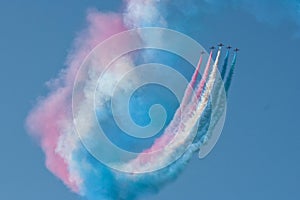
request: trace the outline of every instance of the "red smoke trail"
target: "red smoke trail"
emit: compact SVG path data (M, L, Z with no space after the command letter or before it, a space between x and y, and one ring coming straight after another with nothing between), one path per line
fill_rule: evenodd
M203 77L202 78L199 86L196 93L197 100L199 99L203 90L205 84L208 77L211 63L212 57L212 52L214 51L211 51L209 57L204 73Z
M201 55L197 65L197 67L192 77L190 84L188 86L183 98L182 103L183 108L187 105L187 101L190 99L191 95L192 92L198 77L199 72L202 64L203 57L203 53L201 53Z
M194 110L195 110L195 109L197 105L202 92L205 84L208 77L211 63L213 50L211 50L207 63L205 69L204 73L198 86L196 93L196 97L194 99L193 97L191 109Z
M169 125L166 129L167 130L173 130L178 131L176 130L180 127L179 125L181 122L182 117L182 113L183 109L185 109L188 104L190 99L191 99L191 95L193 91L193 89L196 83L200 69L202 64L203 58L203 54L201 51L201 55L200 57L195 71L194 72L190 82L187 87L184 94L182 102L181 102L179 107L176 111L174 115L173 119ZM173 137L168 137L168 140L171 140L172 138ZM166 131L167 133L169 132L167 131ZM165 143L164 141L163 143Z
M183 99L180 105L179 110L178 108L174 116L174 122L176 123L172 124L176 126L180 123L181 117L181 113L183 109L185 109L188 104L188 102L191 98L191 95L193 91L193 89L196 83L200 69L202 64L203 58L203 52L201 52L201 55L198 62L196 69L193 74L192 78L189 84L188 85L183 97ZM171 127L173 127L172 125Z
M155 153L156 151L166 147L166 145L170 145L168 150L167 148L165 152L159 152L167 155L166 151L169 151L169 154L176 152L178 148L189 140L194 126L198 123L197 122L202 115L208 103L211 92L212 94L213 87L215 83L218 66L221 50L221 48L219 48L215 62L210 73L210 63L212 59L212 52L210 53L210 57L207 64L206 69L207 73L205 78L204 76L201 80L207 82L202 86L207 88L204 90L202 90L201 97L197 100L191 104L186 105L186 110L182 114L179 119L177 114L173 119L170 124L165 130L163 135L155 141L155 143L148 149L143 152L148 153L154 153L154 154L142 154L136 158L133 162L132 166L143 165L146 167L145 163L154 163L155 158L156 160ZM172 143L171 140L175 137L179 138L177 139L175 138Z

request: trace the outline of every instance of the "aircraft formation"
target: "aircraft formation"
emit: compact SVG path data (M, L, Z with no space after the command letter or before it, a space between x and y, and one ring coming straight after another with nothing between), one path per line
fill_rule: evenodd
M221 43L216 46L221 47L226 46L222 43ZM234 51L235 52L237 52L241 50L239 48L235 48ZM213 50L216 49L215 46L213 46L209 48L211 49L209 50ZM229 45L228 47L227 45L227 49L231 49L233 47Z

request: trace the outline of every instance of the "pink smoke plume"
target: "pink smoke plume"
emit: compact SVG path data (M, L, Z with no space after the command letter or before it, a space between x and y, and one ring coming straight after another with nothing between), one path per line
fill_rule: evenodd
M114 34L127 30L124 26L122 16L117 14L101 14L98 12L91 10L87 14L88 27L85 31L80 33L75 41L74 47L71 51L67 60L67 68L62 71L61 76L57 79L52 81L53 91L47 98L40 99L37 106L31 111L26 121L27 128L34 138L37 138L42 148L46 155L46 165L49 170L60 179L75 192L79 192L80 186L71 175L68 163L57 151L59 138L63 131L62 125L67 121L72 121L72 117L70 101L72 94L73 85L76 73L84 59L89 53L97 45Z
M203 78L202 78L197 90L196 94L197 100L200 97L202 92L207 80L209 73L211 63L212 57L212 52L211 50L209 57L205 70L203 76Z

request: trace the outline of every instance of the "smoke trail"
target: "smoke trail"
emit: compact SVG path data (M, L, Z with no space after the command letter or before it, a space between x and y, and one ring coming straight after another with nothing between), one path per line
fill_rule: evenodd
M207 64L205 68L205 70L202 78L198 87L196 94L197 99L199 98L201 94L206 83L207 78L209 74L211 59L212 61L212 55L213 51L211 51L209 57Z
M203 53L201 53L201 55L197 65L197 67L192 77L191 81L190 86L187 87L187 90L182 101L182 105L184 106L188 103L187 102L191 97L192 92L195 85L196 84L200 69L202 64L203 58Z
M200 98L200 102L197 109L199 109L199 107L206 107L206 105L201 103L202 99L204 99L203 101L207 104L209 97L211 91L212 91L215 81L218 68L218 65L220 57L221 51L221 47L220 47L217 53L217 56L215 62L213 66L212 71L209 76L209 80L206 82L206 77L204 72L203 81L202 83L202 79L199 86L199 90L197 92L201 90L201 92L203 91L203 87L205 83L208 85L206 85L205 89ZM211 60L211 54L209 59L208 64L210 64ZM201 116L201 115L202 114L198 115ZM212 55L212 52L211 53Z
M228 94L232 81L232 79L234 74L235 68L237 57L237 52L235 52L234 55L230 70L227 78L225 84L225 90L227 94Z
M76 78L76 74L85 58L94 47L106 39L115 34L133 27L158 26L164 27L168 26L165 14L161 10L164 4L170 5L174 2L162 1L140 0L129 0L125 12L121 14L102 14L95 11L89 11L87 18L89 27L76 38L74 47L69 56L67 62L68 68L63 71L58 79L54 81L56 83L51 93L39 102L29 115L26 123L33 136L39 139L41 145L46 155L46 164L49 170L58 177L73 191L90 199L105 199L109 200L122 199L135 199L145 193L154 193L160 190L162 186L176 178L190 159L193 152L198 150L201 143L191 144L184 153L177 161L160 170L151 173L141 174L133 174L123 173L109 168L97 160L88 152L79 139L74 126L74 122L72 110L72 101L73 83ZM169 160L193 141L199 118L203 117L203 132L208 125L205 114L208 109L209 97L214 91L213 87L215 83L217 70L221 49L219 49L216 60L209 74L212 57L211 51L203 77L198 85L198 99L192 99L188 86L184 99L184 103L178 107L185 108L183 112L176 116L165 130L163 135L154 142L151 147L143 151L148 152L160 148L169 142L170 136L177 135L177 139L171 144L169 149L163 155L146 156L142 153L133 160L129 160L126 166L133 169L149 168L149 164L158 165ZM108 123L111 112L107 111L109 107L108 105L113 95L112 91L124 73L134 69L134 60L129 56L125 56L112 65L112 70L105 78L106 82L100 89L103 98L96 100L99 107L100 117ZM92 135L90 139L93 140L94 128L91 122L92 117L88 112L86 104L87 100L93 97L95 91L91 89L98 80L96 72L105 70L101 62L96 57L89 72L77 77L84 82L82 89L84 94L79 98L81 102L80 113L84 124L81 128L87 136ZM135 83L140 81L139 77L135 77L120 87L124 91L129 90ZM197 76L202 61L201 57L190 84L192 87L196 84ZM123 41L118 47L129 45L132 41ZM141 40L145 41L152 36L140 35ZM149 57L149 51L142 56ZM110 52L103 52L104 55Z
M191 140L194 140L191 136L192 129L194 129L197 122L202 115L206 108L208 104L210 95L213 89L214 84L216 79L216 75L218 70L218 65L220 57L221 52L221 48L219 48L216 59L209 77L205 88L201 94L201 97L195 111L192 104L189 105L191 106L184 111L182 118L182 125L178 124L179 127L175 128L172 125L170 129L166 129L165 134L155 142L151 148L146 150L145 152L155 152L156 149L159 149L163 146L169 146L169 148L162 152L159 152L160 155L154 154L141 154L134 160L130 162L127 168L146 168L145 171L147 171L148 164L151 163L151 167L162 162L167 162L168 159L174 157L177 152L182 148L183 144L187 143ZM169 144L169 135L172 134L178 136L178 139L174 139L173 143ZM189 159L193 151L188 150L185 156L185 162ZM174 174L178 174L179 169L171 165L175 171ZM210 64L211 60L209 59L206 65ZM160 174L161 178L165 176L164 174ZM159 157L163 158L159 160L156 159ZM197 86L200 87L201 83ZM202 79L206 79L204 76Z
M230 50L228 49L225 56L221 72L221 79L217 79L216 83L215 84L215 89L213 90L213 94L212 96L217 98L212 99L214 100L216 105L219 105L215 108L217 109L216 115L210 123L214 128L223 113L225 112L226 96L226 91L224 94L224 85L223 81L225 77L229 60L229 54ZM211 133L207 133L208 136Z
M110 179L114 186L114 190L108 189L115 195L110 195L108 199L135 199L139 194L147 192L156 192L166 183L175 179L184 167L191 157L193 152L197 150L193 144L181 158L171 165L161 170L152 173L140 174L134 174L128 175L116 172L111 172L109 177L106 177L106 181ZM172 157L181 148L183 143L187 143L191 138L189 134L206 107L211 92L214 84L220 53L220 49L212 71L208 79L207 85L202 95L202 97L196 112L191 109L184 113L183 120L186 125L176 129L180 137L171 147L169 151L164 154L159 156L161 159L157 160L157 155L152 157L142 154L137 158L129 163L126 167L129 168L147 168L150 162L152 167L160 162L165 162L165 159ZM165 143L164 136L163 136L152 146L150 151L160 148L161 143ZM89 188L89 197L93 199L101 196L102 193L98 190L93 193L91 193ZM167 136L169 134L163 134ZM174 133L170 130L172 134ZM125 184L126 190L124 187Z
M223 67L222 65L221 76L223 80L224 80L224 79L227 69L229 58L229 54L230 50L228 49L225 57Z
M67 62L68 68L63 70L59 78L53 81L54 85L53 92L49 94L46 98L41 99L26 119L26 124L30 133L39 140L42 147L46 155L46 165L49 170L63 181L74 192L82 193L80 190L83 181L78 169L78 164L73 155L74 151L78 151L81 147L76 134L72 126L72 117L70 99L71 99L74 80L77 71L84 59L95 46L110 36L119 32L125 30L120 16L116 14L108 14L104 15L92 10L87 14L87 19L89 26L87 30L81 33L75 41L74 48L69 55ZM109 29L102 27L110 27Z
M234 67L236 63L236 53L235 53L231 67L227 80L226 79L227 84L223 85L223 81L219 80L216 82L214 91L213 96L214 96L218 97L212 100L215 101L215 104L218 105L216 108L215 116L213 116L211 121L210 124L214 128L218 123L219 120L223 114L226 110L225 106L226 102L224 101L228 95L228 89L230 88L232 76L234 71ZM221 74L222 80L224 80L227 69L229 58L229 50L227 50L226 57L225 55L224 62ZM212 133L209 129L208 131L202 138L202 143L205 143L211 136Z
M174 115L174 119L169 126L168 129L174 129L176 126L178 129L178 124L180 124L181 118L181 113L185 111L186 107L188 104L189 100L193 99L192 94L193 90L197 81L197 80L200 70L203 60L203 53L202 51L196 68L196 69L193 74L190 82L186 89L181 103L179 107L176 111ZM196 101L196 99L193 100ZM171 139L170 137L169 140Z
M205 106L205 110L202 111L202 117L200 120L200 124L199 128L200 132L197 134L203 138L208 138L211 133L212 132L207 132L208 127L211 126L213 129L216 124L212 123L213 124L208 123L208 117L212 118L214 122L218 122L220 114L219 107L218 105L216 109L218 111L214 112L211 112L211 107L207 104L205 105L201 104L201 100L197 107L201 106ZM216 83L216 79L217 71L221 52L221 46L218 51L217 55L212 71L206 84L205 89L203 93L200 98L200 100L203 99L208 102L210 96L206 94L207 90L212 91L213 95L215 89L213 89L214 85L218 84L218 78ZM201 147L199 146L206 142L202 140L199 141L196 137L195 143L194 143L191 148L195 149L193 150L195 151ZM221 96L217 96L217 98L213 98L214 101L220 101ZM211 113L214 115L212 116L210 116Z

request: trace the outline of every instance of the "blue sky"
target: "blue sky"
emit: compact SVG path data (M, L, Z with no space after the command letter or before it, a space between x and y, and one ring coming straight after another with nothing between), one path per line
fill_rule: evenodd
M299 156L300 138L298 125L299 119L300 86L298 82L300 38L294 37L300 28L293 20L285 19L277 23L268 23L257 18L251 13L243 9L236 9L229 5L215 12L210 12L192 17L199 20L199 32L190 35L206 47L221 42L241 48L237 64L237 68L229 97L226 124L220 140L210 155L202 161L195 157L177 180L166 187L157 195L143 198L151 200L178 199L254 199L283 199L298 200L300 196L300 161ZM32 107L37 97L47 93L45 82L55 77L61 69L75 36L85 25L86 10L92 6L102 10L121 10L119 0L112 4L107 1L76 1L71 4L67 1L51 4L46 1L37 1L31 0L26 2L10 1L2 2L0 7L1 19L0 43L1 71L1 128L2 138L0 155L3 159L0 166L1 199L33 199L54 199L75 200L80 198L71 192L44 167L44 156L37 144L28 136L24 127L24 120Z

